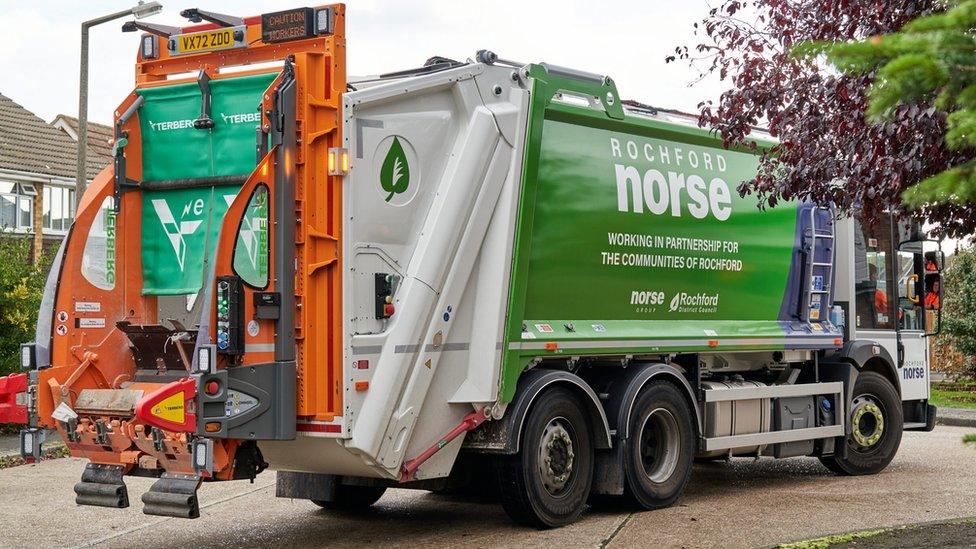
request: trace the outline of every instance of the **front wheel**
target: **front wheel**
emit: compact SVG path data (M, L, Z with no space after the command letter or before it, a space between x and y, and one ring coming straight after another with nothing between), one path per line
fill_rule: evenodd
M579 398L567 389L556 387L538 396L526 418L518 455L500 457L495 468L503 507L509 516L518 523L539 528L551 528L574 522L583 511L592 485L594 456L591 428Z
M849 417L851 434L846 438L846 456L826 456L819 459L830 470L841 475L865 475L878 473L892 461L900 445L903 428L903 415L900 398L891 382L880 374L873 372L860 372L855 382Z
M625 449L624 465L626 480L626 496L633 504L642 509L654 509L668 506L674 503L683 491L690 477L694 455L695 433L690 406L676 386L667 382L653 382L638 395L629 419L629 434Z

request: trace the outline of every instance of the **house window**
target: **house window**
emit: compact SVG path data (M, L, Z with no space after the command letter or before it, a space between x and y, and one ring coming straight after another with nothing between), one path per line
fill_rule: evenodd
M35 188L32 184L17 184L0 180L0 226L3 230L28 231L32 228L33 206L33 196L28 193Z
M42 225L46 232L65 232L70 228L75 212L75 192L73 188L44 185L43 190L43 204Z

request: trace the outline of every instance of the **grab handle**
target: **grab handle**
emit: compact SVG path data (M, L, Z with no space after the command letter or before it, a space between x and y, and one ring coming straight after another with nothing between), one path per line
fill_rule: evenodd
M918 274L912 274L907 278L906 283L906 296L912 304L916 305L916 306L920 304L920 299L915 289L919 278Z
M547 104L559 93L578 96L588 99L594 106L599 105L609 118L620 120L624 119L624 110L614 82L609 77L574 69L543 63L529 65L527 72L536 82L536 92L545 96Z

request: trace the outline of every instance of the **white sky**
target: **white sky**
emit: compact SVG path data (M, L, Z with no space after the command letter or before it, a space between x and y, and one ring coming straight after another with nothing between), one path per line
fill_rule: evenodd
M430 56L437 55L464 60L480 49L494 50L500 57L521 62L546 62L609 75L615 79L621 96L658 106L695 112L698 101L717 98L724 87L715 78L687 87L698 74L681 62L665 65L664 58L678 45L693 44L692 24L705 16L709 8L704 0L643 0L587 1L498 0L475 2L460 0L348 0L347 5L348 74L353 75L375 74L420 66ZM0 0L0 20L3 30L0 47L0 92L49 121L58 113L77 115L80 21L131 7L135 1L103 0ZM133 67L140 33L121 33L121 19L91 29L89 120L110 124L112 111L133 87ZM324 0L302 4L302 0L161 0L165 11L145 21L176 25L187 24L178 11L190 7L243 16L300 6L326 4Z

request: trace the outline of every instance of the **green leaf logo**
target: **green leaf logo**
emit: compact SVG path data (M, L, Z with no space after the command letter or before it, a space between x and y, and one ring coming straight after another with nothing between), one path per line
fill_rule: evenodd
M391 147L385 158L380 171L380 180L383 190L389 193L385 200L389 202L396 194L400 194L404 192L408 189L410 180L410 169L405 152L398 138L394 137Z

